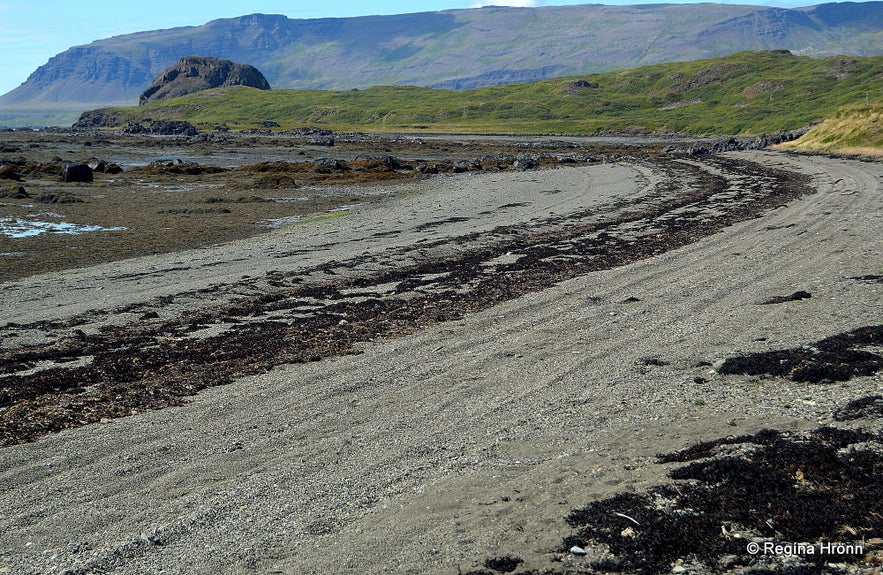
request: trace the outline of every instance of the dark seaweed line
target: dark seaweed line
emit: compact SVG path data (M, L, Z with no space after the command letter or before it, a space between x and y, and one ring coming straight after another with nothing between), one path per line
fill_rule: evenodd
M324 357L355 353L356 342L408 334L432 324L453 319L588 272L622 265L680 247L810 192L807 179L788 172L770 170L749 162L719 159L714 162L729 173L747 175L757 184L751 201L722 206L714 197L728 190L727 180L690 166L679 165L675 168L694 182L695 190L668 201L604 224L579 224L561 230L532 234L442 259L318 286L291 287L212 310L202 310L166 324L112 328L99 335L66 340L64 356L94 356L89 366L69 369L53 368L25 376L0 377L0 446L29 441L50 432L149 409L179 404L202 388L229 383L238 377L265 372L277 365L319 360ZM340 290L355 287L365 288L398 281L400 289L386 298L379 293L360 302L347 301ZM302 315L305 298L326 300L326 304L306 317L280 320L259 319L270 312L295 311ZM175 339L212 323L232 324L226 333L201 340ZM636 222L658 230L638 241L618 236L617 225ZM724 213L703 218L666 217L673 210L691 206L698 210L711 205ZM517 262L490 271L483 263L510 250L522 254ZM444 276L428 283L421 276L445 272ZM664 168L675 171L673 163Z

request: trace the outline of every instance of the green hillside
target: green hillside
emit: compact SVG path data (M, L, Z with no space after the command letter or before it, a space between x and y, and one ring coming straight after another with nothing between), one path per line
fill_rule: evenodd
M780 145L784 149L790 149L873 156L883 156L883 104L864 104L845 107L839 110L832 116L813 128L799 140Z
M814 58L793 55L784 51L755 51L690 62L654 65L635 69L459 91L411 87L378 87L356 91L308 91L286 90L266 91L244 88L216 89L141 107L108 109L105 114L110 124L120 125L145 118L186 120L206 131L223 122L232 130L254 128L266 122L276 122L282 130L314 125L341 131L412 131L478 133L536 133L585 134L642 130L696 134L753 134L800 128L832 115L844 105L883 101L883 56Z

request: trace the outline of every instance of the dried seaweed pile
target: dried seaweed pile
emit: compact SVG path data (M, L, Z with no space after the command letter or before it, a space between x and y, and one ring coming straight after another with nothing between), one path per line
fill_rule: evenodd
M883 533L883 436L824 427L809 434L792 436L772 430L700 444L681 452L660 456L659 462L691 462L668 473L681 483L653 488L645 494L625 493L572 512L566 519L579 533L565 541L565 549L575 545L599 551L600 559L586 561L591 571L653 574L690 571L722 573L746 566L753 573L825 573L830 563L877 565L883 564L879 539ZM764 553L764 545L793 545L782 554ZM850 548L827 547L821 543L853 544ZM814 545L811 552L798 544Z
M700 443L678 452L658 456L658 463L689 463L668 473L677 483L654 487L643 493L623 493L571 512L566 519L576 533L564 539L558 556L567 558L561 568L516 571L526 561L516 556L495 557L483 561L486 569L472 570L465 575L492 575L506 571L526 575L622 573L649 575L676 573L710 574L715 573L812 575L838 573L880 573L883 565L883 434L823 427L812 432L793 434L772 430Z
M788 378L800 382L823 383L827 381L845 381L854 376L870 375L883 369L883 355L861 348L883 347L883 325L859 327L850 332L829 337L812 344L799 348L751 354L726 360L718 371L725 374L769 375Z

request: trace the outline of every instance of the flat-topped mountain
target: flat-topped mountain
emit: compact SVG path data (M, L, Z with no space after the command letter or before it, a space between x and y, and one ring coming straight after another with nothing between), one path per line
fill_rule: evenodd
M228 59L258 67L275 88L348 90L376 85L416 85L459 89L635 67L659 62L695 60L745 50L784 48L801 55L821 56L838 54L873 55L883 53L883 2L845 3L794 9L722 4L605 6L599 4L533 8L488 7L476 9L353 18L291 19L284 16L258 14L212 21L204 25L122 35L71 48L37 69L22 86L0 97L0 109L68 106L79 111L105 105L134 104L158 74L184 56L196 54Z
M139 99L140 104L172 98L208 89L230 86L245 86L266 90L270 90L270 84L259 70L252 66L212 57L190 56L183 58L157 76L149 88L142 93Z

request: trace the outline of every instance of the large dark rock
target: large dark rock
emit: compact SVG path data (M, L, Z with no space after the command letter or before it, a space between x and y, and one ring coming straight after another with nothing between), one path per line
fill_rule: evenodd
M121 131L123 134L136 135L142 134L149 135L174 136L195 136L199 133L197 128L188 122L181 120L156 120L151 119L138 122L131 122Z
M119 113L106 108L87 111L82 113L77 122L72 125L72 129L77 130L88 130L94 128L112 127L120 124L124 122L123 118Z
M10 180L21 181L22 179L20 175L16 169L12 166L4 164L0 164L0 179L6 179Z
M212 57L189 56L181 59L178 63L162 72L153 82L149 88L140 95L139 104L176 97L204 90L227 86L246 86L266 90L270 90L270 85L262 73L252 66Z
M86 164L80 164L66 163L62 166L61 173L61 179L65 182L78 182L87 183L94 181L93 169Z

